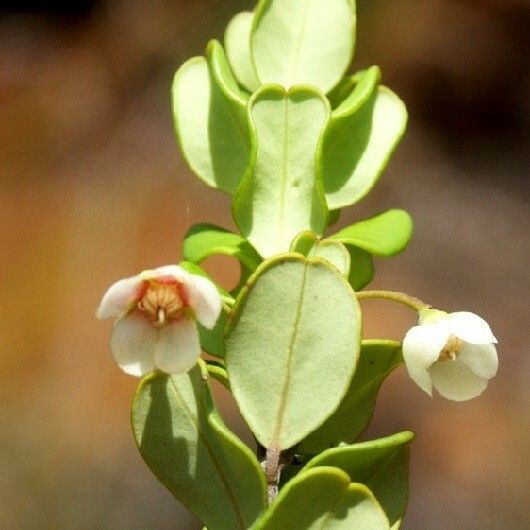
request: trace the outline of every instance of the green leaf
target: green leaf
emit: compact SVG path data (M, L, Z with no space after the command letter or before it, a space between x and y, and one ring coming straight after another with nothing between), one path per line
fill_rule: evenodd
M263 447L283 450L293 446L324 422L340 403L350 383L357 360L360 342L360 310L354 292L337 270L322 259L309 259L297 254L276 257L261 265L237 299L227 330L226 351L226 364L231 387L242 414Z
M222 299L225 304L213 329L208 329L197 322L199 333L201 348L209 354L220 358L224 358L225 353L224 336L224 332L227 320L228 308L226 304L233 305L234 300L230 294L220 287L216 285ZM187 261L182 261L179 266L191 273L206 277L212 280L209 276L200 266L195 263Z
M307 256L315 244L319 240L318 236L309 230L306 230L299 233L293 240L290 247L290 252L296 252L301 254Z
M380 505L367 487L361 484L352 483L349 476L340 469L333 467L318 467L299 474L281 490L276 500L260 520L251 528L254 530L389 530L388 520Z
M330 111L328 101L320 94L311 88L299 87L286 91L281 86L266 86L258 90L251 99L249 105L250 118L253 125L253 136L258 150L253 172L244 179L234 199L233 208L234 218L241 232L253 245L262 256L267 257L287 251L293 238L302 230L309 229L320 235L326 226L327 210L320 178L315 162L320 151L321 134L328 120Z
M323 179L327 202L330 209L336 209L356 203L370 191L386 166L390 157L404 133L407 120L406 108L402 101L388 88L380 86L359 108L355 107L358 101L356 96L346 105L346 101L335 110L325 134L322 155ZM353 113L348 113L348 105L354 109ZM359 90L360 81L353 90ZM367 91L365 86L363 93ZM370 85L367 80L368 89Z
M231 69L222 46L217 40L211 40L208 45L206 53L208 65L217 84L226 97L233 101L245 106L248 100L248 95L240 89Z
M253 93L260 85L252 60L250 50L250 38L254 15L252 12L241 12L234 17L227 26L224 39L227 57L234 73L240 84L246 88Z
M261 0L257 6L251 36L251 50L258 77L262 84L277 83L287 88L299 84L306 84L314 86L326 93L338 83L351 61L355 43L355 8L350 0L267 0Z
M291 244L291 251L300 253L308 257L319 258L325 259L338 269L341 274L348 276L350 268L350 254L344 245L339 242L326 239L320 240L317 235L309 231L303 231L295 238Z
M216 283L199 265L195 263L190 261L185 260L179 263L179 265L188 272L194 274L205 277L209 279L215 284L224 303L230 306L234 304L234 298L225 290Z
M317 242L308 253L307 257L321 258L326 260L336 267L341 274L348 276L350 268L350 255L345 246L341 244L337 245L338 242L327 239Z
M175 76L172 89L174 118L176 131L182 152L191 169L208 185L233 194L242 178L252 163L252 155L249 130L244 99L226 64L222 49L218 43L213 42L208 47L208 61L203 57L192 58L180 67Z
M226 370L223 364L216 361L211 360L206 362L206 366L209 376L216 380L220 383L228 390L230 390L230 387Z
M348 279L349 283L355 291L359 291L371 282L375 274L373 259L371 255L362 249L349 245L346 246L350 256L350 271Z
M328 211L328 215L327 226L329 227L335 224L339 221L341 213L341 212L340 208L336 210L330 210Z
M378 66L373 66L368 69L357 74L353 77L354 81L353 87L350 91L340 103L332 112L332 122L342 118L346 118L356 113L369 99L373 94L376 89L381 77L381 73Z
M189 229L185 236L183 246L183 254L186 259L196 263L200 263L211 256L219 254L231 256L237 259L250 270L255 270L262 260L258 254L248 241L239 235L221 227L210 224L196 224Z
M328 449L310 461L304 469L333 466L339 468L359 482L366 485L373 493L381 505L389 520L390 524L398 528L405 513L408 496L408 477L409 445L414 436L411 432L406 431L385 438L343 447Z
M188 373L170 376L162 373L155 373L143 379L136 393L132 410L132 425L137 444L143 458L156 477L211 530L245 530L251 526L265 506L265 482L263 473L253 453L225 426L216 410L211 397L206 369L202 363Z
M330 237L330 239L341 241L343 244L356 246L372 254L385 257L393 256L401 252L407 245L412 237L413 225L412 219L406 211L398 209L391 209L369 219L356 223L345 228Z
M225 358L225 345L224 332L228 316L227 315L228 311L226 305L221 312L218 320L214 328L210 329L207 328L198 323L199 335L201 347L204 351L213 356L220 358Z
M325 449L336 446L342 443L352 443L365 430L372 418L376 402L378 392L383 382L392 371L403 362L400 343L394 341L372 340L363 340L360 356L356 371L348 390L338 409L317 429L299 444L297 451L304 454L315 454Z

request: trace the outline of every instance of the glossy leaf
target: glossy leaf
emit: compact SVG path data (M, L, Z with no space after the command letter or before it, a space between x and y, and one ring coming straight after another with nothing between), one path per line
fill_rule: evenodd
M172 90L175 127L182 152L191 169L208 185L233 194L251 163L252 156L249 130L244 99L227 65L220 44L213 42L208 47L208 61L203 57L197 57L189 60L180 67L175 76Z
M407 112L403 103L390 89L380 86L358 109L356 97L350 103L354 108L354 112L350 113L341 105L335 110L325 134L322 156L323 181L329 209L336 209L356 203L370 191L386 166L390 157L404 133L407 120ZM354 91L359 88L357 84Z
M384 438L348 446L329 449L312 459L304 469L317 468L321 466L333 466L341 469L356 481L366 485L373 493L381 505L393 527L397 529L405 513L408 496L408 477L409 445L414 436L411 432L406 431Z
M241 12L234 17L230 22L227 27L224 40L226 50L226 54L233 71L240 84L253 93L260 85L252 60L250 50L250 38L254 15L252 12Z
M251 528L254 530L389 530L388 520L382 508L370 490L364 485L352 482L346 473L335 467L317 467L301 473L283 487L274 503L259 521Z
M371 282L375 274L375 270L372 255L361 249L347 244L346 248L350 256L350 270L348 278L349 283L355 291L359 291Z
M302 230L309 229L320 235L326 225L327 209L320 180L315 163L320 147L321 134L329 117L330 109L326 99L316 91L310 88L299 87L286 91L278 86L266 86L257 91L250 100L249 112L253 127L254 140L257 144L257 156L253 172L245 178L234 199L233 212L236 223L243 234L263 257L267 257L287 251L293 238Z
M338 83L352 59L355 41L355 9L350 0L265 0L261 0L257 7L251 37L251 51L258 78L262 84L277 83L287 88L299 84L308 84L327 92Z
M242 414L260 443L265 447L283 450L293 446L324 422L338 406L349 385L357 362L360 340L360 310L354 293L342 275L333 267L321 259L309 259L297 254L278 256L260 266L236 302L227 330L226 353L226 364L231 387Z
M142 380L135 396L132 413L133 430L137 444L144 460L158 479L211 530L248 529L265 507L265 482L261 468L254 455L223 423L214 406L209 389L207 372L202 363L188 373L171 376L157 372Z
M392 341L376 340L363 340L358 365L348 390L338 409L316 430L300 443L297 449L300 453L315 454L325 449L336 446L342 443L352 443L367 427L373 415L379 389L386 378L393 370L403 362L400 343Z
M330 237L330 239L336 240L348 245L353 245L375 255L386 257L394 256L402 251L407 245L412 237L413 225L412 219L406 211L398 209L391 209L369 219L356 223L345 228Z

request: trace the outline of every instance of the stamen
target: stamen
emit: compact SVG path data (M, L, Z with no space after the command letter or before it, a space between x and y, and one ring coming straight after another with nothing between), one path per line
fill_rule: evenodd
M441 361L445 361L449 360L456 361L457 355L462 349L464 345L464 342L454 335L450 335L446 344L440 353L438 360Z
M178 283L159 283L152 280L148 286L146 292L137 304L138 309L146 314L152 322L154 326L159 327L164 326L169 320L178 318L184 309L185 304L181 297Z

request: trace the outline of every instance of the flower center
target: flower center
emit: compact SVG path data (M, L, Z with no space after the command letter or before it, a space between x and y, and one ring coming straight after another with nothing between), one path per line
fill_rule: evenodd
M456 360L457 354L462 350L464 343L461 339L458 338L454 335L450 335L450 336L446 344L440 353L438 361Z
M147 314L154 326L159 327L163 326L167 320L175 319L179 317L185 305L179 287L177 283L166 284L155 282L150 282L146 292L137 304L138 309Z

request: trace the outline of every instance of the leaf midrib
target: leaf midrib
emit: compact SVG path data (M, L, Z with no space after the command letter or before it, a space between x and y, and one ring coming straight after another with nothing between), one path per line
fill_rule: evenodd
M307 20L308 10L308 6L309 0L306 0L304 3L303 14L301 19L300 30L297 34L295 42L292 56L290 62L288 74L289 76L287 84L288 87L292 85L292 80L295 79L295 76L298 70L298 67L302 41L305 33L305 28Z
M191 421L195 426L200 440L205 447L212 462L213 466L216 471L225 490L228 500L232 504L240 529L245 530L246 526L235 495L224 475L221 465L216 458L214 451L208 442L200 427L200 424L196 416L192 413L184 399L177 388L172 378L170 376L169 379L172 387L177 399L180 403Z
M282 391L280 395L280 400L276 417L276 422L270 444L270 447L282 449L279 444L284 418L288 400L288 396L291 380L291 376L295 344L298 337L299 328L305 292L306 282L309 264L305 263L300 292L301 293L297 305L293 330L287 352L287 356L285 374Z
M284 101L285 108L284 111L284 120L283 127L284 133L282 149L283 161L282 165L279 207L277 233L277 239L283 243L283 237L284 235L283 230L285 219L285 205L287 190L288 175L289 171L288 165L289 149L289 136L288 132L289 122L289 101L287 96Z

